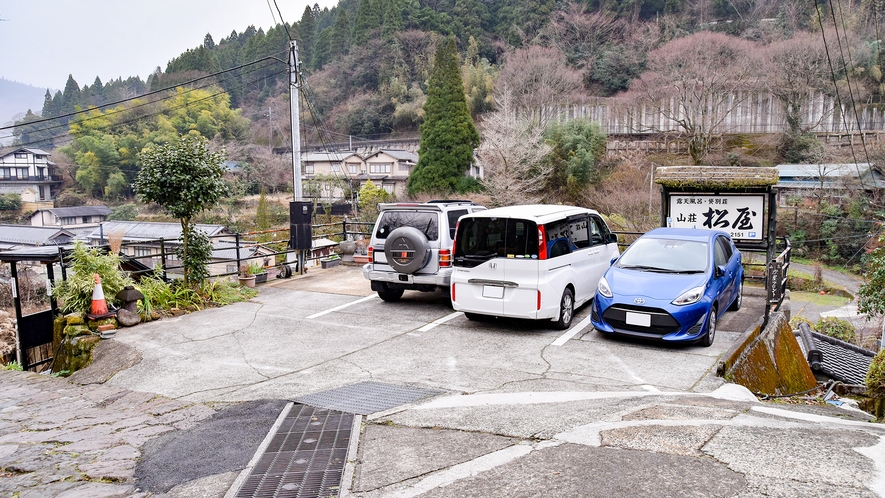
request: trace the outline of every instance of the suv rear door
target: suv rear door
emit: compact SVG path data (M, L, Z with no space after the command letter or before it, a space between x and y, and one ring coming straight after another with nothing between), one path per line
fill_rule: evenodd
M440 240L440 212L430 209L405 209L399 208L381 211L373 236L374 241L373 250L374 263L377 269L384 271L395 271L388 263L384 249L386 244L387 236L396 229L405 226L414 227L421 231L427 239L432 250L432 254L427 265L415 272L418 273L436 273L439 269L438 252ZM447 239L448 234L444 234Z

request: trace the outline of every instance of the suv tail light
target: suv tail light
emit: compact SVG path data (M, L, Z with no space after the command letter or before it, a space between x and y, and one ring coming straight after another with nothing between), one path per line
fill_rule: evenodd
M439 268L447 268L452 266L452 259L451 250L447 249L439 249Z
M368 262L370 263L374 263L374 249L372 246L368 246L367 249Z
M545 229L543 225L538 225L538 252L539 260L547 260L547 248L545 240L546 238L546 234Z

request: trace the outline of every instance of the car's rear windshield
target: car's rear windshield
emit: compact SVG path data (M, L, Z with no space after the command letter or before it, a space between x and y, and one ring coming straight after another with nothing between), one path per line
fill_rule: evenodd
M496 257L527 258L538 259L538 245L537 226L535 222L521 219L501 218L470 217L462 219L459 223L456 240L455 257L455 266L471 266L470 261L477 263Z
M664 271L683 272L700 272L705 270L708 265L709 252L707 244L703 242L674 239L652 238L637 239L624 253L618 260L617 265L622 268L651 269L659 269Z
M379 239L386 239L389 234L394 230L401 227L413 227L423 232L429 241L436 241L439 237L439 213L435 212L409 211L383 211L376 230L375 236Z

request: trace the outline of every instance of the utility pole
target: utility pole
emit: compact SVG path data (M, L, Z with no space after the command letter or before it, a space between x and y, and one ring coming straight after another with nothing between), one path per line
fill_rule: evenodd
M299 102L298 86L300 85L298 74L298 52L296 40L290 40L289 44L290 48L289 55L290 89L290 112L293 179L293 192L295 201L301 200L303 196L302 191L300 143Z
M269 121L269 149L272 154L273 150L273 130L272 111L272 107L269 107L268 113Z

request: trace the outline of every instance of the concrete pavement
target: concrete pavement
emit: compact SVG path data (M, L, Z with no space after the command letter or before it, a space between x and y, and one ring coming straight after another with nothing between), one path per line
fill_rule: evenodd
M252 301L123 329L100 347L114 349L72 379L88 385L21 372L0 372L0 494L27 496L224 496L271 426L281 404L295 397L368 380L442 390L445 394L362 417L362 433L349 458L340 495L361 497L526 496L885 496L885 425L868 423L866 414L815 404L762 403L744 389L713 376L716 359L741 333L721 322L723 329L712 348L664 348L639 342L610 340L591 330L579 330L571 339L556 343L561 334L537 323L472 323L446 310L439 295L412 293L404 303L380 303L354 267L329 270L312 269L306 276L272 282Z

